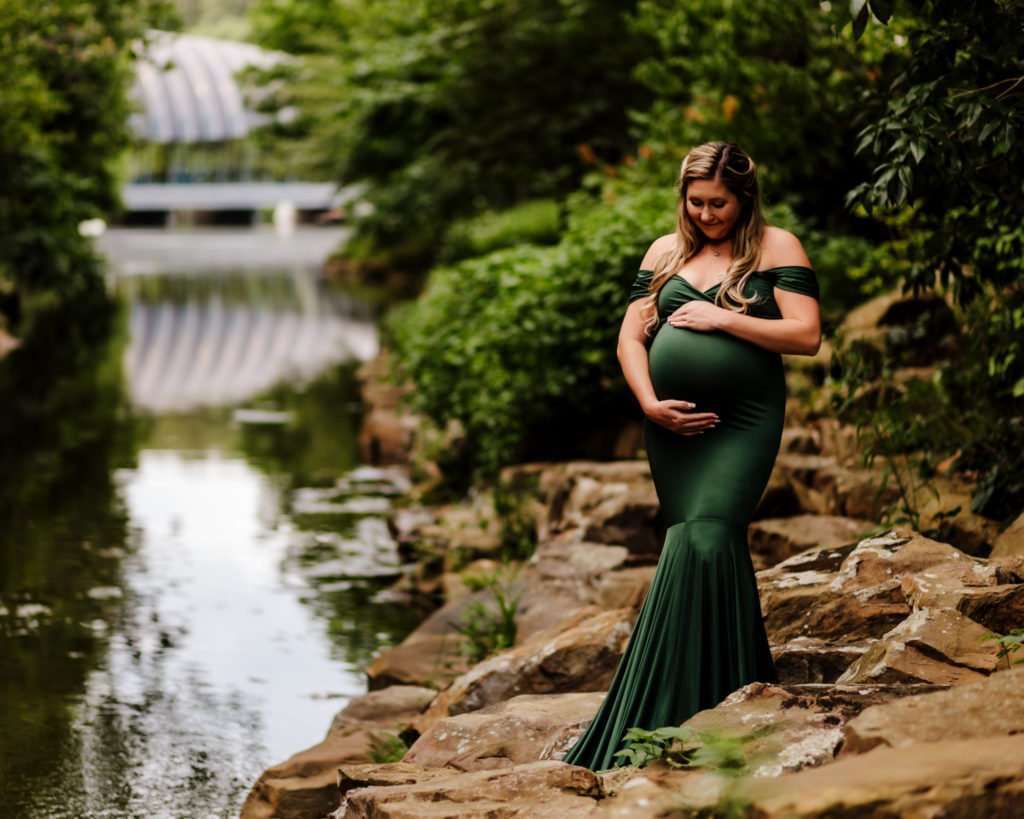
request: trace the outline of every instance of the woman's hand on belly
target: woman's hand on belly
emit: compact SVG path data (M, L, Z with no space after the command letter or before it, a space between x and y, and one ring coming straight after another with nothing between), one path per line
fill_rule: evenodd
M698 331L711 331L720 329L721 325L722 314L728 312L723 308L709 302L703 301L691 300L682 305L669 315L667 323L674 327L678 327Z
M719 421L718 415L713 412L690 412L694 405L688 401L673 399L666 399L652 402L644 407L645 415L652 421L670 430L683 435L696 435L714 427Z

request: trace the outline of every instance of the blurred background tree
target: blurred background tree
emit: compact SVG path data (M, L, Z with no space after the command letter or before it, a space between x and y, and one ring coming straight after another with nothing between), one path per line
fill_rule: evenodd
M83 318L93 315L87 307L104 300L101 265L87 238L79 234L79 222L116 212L120 203L116 159L129 142L127 89L131 78L132 44L149 25L173 23L172 9L162 0L131 0L123 3L100 0L56 0L41 4L27 4L18 0L0 0L0 59L8 76L0 88L0 165L6 170L0 177L0 310L15 332L26 332L34 311L59 302L84 302Z
M501 4L487 0L382 0L369 4L320 0L295 13L290 5L265 0L254 9L255 34L260 45L289 46L310 56L267 105L295 104L304 115L272 135L281 150L308 157L307 176L369 183L368 208L351 216L355 235L345 248L346 261L423 272L435 261L448 226L461 217L538 198L566 195L578 186L584 167L577 156L580 144L607 162L619 162L629 147L627 108L648 103L653 94L632 77L631 68L654 45L646 35L626 28L626 18L635 3L606 0L523 0Z

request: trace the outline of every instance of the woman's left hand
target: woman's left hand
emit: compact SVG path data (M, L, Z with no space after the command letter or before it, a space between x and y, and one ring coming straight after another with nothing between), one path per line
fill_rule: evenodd
M708 331L720 329L722 315L728 311L709 302L693 300L682 305L678 308L668 317L667 322L673 326L698 331Z

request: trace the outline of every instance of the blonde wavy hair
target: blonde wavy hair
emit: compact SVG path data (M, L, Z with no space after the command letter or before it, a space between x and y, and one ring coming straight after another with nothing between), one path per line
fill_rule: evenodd
M649 335L658 323L656 300L661 287L691 258L704 247L703 234L690 218L686 206L689 183L695 180L718 180L739 199L741 210L732 232L732 261L715 296L716 305L741 313L748 313L749 305L759 300L757 296L746 298L742 293L750 276L754 272L760 258L760 245L765 226L755 163L752 158L734 143L713 140L695 147L687 153L682 162L677 183L679 197L676 209L676 250L663 254L656 262L649 286L649 295L643 298L641 311L645 333Z

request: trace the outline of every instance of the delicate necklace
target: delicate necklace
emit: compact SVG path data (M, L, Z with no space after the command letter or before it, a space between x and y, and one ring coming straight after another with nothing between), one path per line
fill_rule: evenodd
M708 246L711 247L711 251L713 255L717 257L721 256L721 250L714 245L709 244ZM725 240L719 244L723 245L725 244L730 240Z

